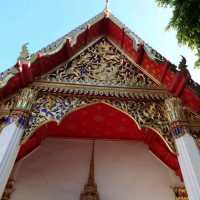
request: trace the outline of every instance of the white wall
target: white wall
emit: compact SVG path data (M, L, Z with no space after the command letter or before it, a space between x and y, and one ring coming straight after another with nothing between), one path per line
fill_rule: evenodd
M101 200L174 200L174 195L170 187L178 183L179 181L172 171L166 167L149 152L147 146L141 143L133 141L112 141L98 140L96 143L95 153L96 179ZM91 141L85 140L78 140L52 139L49 138L43 142L41 146L29 156L20 162L15 173L16 179L15 191L12 196L11 200L79 200L79 196L87 180L91 146Z

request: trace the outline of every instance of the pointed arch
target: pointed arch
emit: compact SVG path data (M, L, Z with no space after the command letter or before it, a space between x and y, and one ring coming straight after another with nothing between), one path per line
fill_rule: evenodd
M128 113L110 104L105 102L99 101L79 106L71 111L65 115L59 123L55 121L49 121L39 126L31 138L28 139L21 147L18 157L19 160L24 157L40 144L45 138L49 137L72 138L108 139L115 140L137 140L146 143L149 147L150 151L154 154L161 160L169 167L175 170L178 175L179 167L176 156L169 148L163 137L152 127L140 127L136 120Z

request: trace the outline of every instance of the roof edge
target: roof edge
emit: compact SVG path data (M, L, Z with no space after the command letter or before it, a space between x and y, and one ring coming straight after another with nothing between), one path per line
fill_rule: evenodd
M103 11L84 23L73 30L67 34L63 36L54 42L50 44L33 54L28 57L27 61L21 61L24 62L30 67L33 64L38 61L38 58L47 57L53 55L57 53L64 47L66 43L69 43L70 47L72 47L77 43L77 39L79 35L87 30L87 29L95 24L105 18L108 18L115 24L120 28L123 29L124 33L133 41L133 50L138 51L139 46L142 45L145 52L151 60L155 61L157 63L169 63L169 67L171 71L178 72L180 72L176 70L176 65L170 63L167 59L146 43L136 34L132 31L116 17L111 13L105 13L105 11ZM22 69L20 60L18 60L14 67L11 68L1 73L0 82L0 89L4 88L8 83L11 79L22 72ZM200 85L194 81L190 78L186 83L186 85L194 91L196 95L200 97L200 93L199 91ZM199 101L200 103L200 98Z

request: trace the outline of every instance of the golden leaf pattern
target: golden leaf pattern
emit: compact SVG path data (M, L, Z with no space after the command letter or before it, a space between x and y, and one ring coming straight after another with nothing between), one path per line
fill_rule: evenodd
M139 69L124 55L113 45L107 40L108 39L103 38L96 43L89 47L72 60L61 65L54 71L43 77L44 80L54 82L59 82L74 83L80 84L80 83L100 85L107 86L111 86L136 87L150 87L156 88L157 84L153 81Z
M141 100L142 101L126 100L102 99L101 100L95 97L91 98L83 97L64 97L59 95L55 95L51 94L41 93L36 102L33 106L28 126L25 131L24 141L28 139L34 132L37 128L46 123L50 121L54 121L59 124L64 117L65 117L67 113L71 112L72 110L80 108L81 106L85 106L92 103L98 103L99 101L107 103L117 108L133 117L133 118L138 124L140 128L150 127L156 130L165 141L168 145L172 151L175 151L173 140L170 133L168 120L166 116L164 105L164 101L157 101L157 102Z

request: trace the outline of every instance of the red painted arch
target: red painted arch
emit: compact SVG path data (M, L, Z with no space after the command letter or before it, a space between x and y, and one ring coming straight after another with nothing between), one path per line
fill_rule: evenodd
M135 140L140 141L148 145L150 151L166 164L169 167L175 171L177 175L181 175L179 166L176 155L171 152L162 139L153 129L148 128L140 129L137 124L132 117L116 108L115 108L108 104L104 103L94 103L78 109L70 113L58 124L55 122L49 122L45 124L38 128L30 139L25 143L21 147L20 151L18 155L18 160L22 158L32 151L38 146L40 145L41 141L48 137L73 138L79 138L86 139L90 138L95 139L102 139L125 140Z

